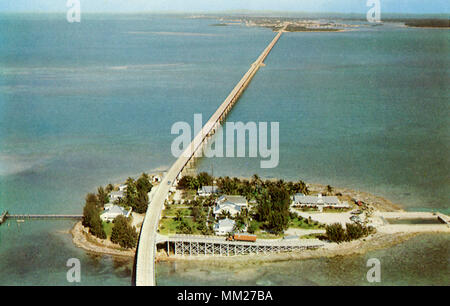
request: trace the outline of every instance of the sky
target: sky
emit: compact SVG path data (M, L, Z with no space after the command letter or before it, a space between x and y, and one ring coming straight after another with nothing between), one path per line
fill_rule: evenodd
M77 0L81 3L81 12L162 12L166 11L173 12L211 12L237 10L257 10L301 12L323 12L346 13L366 13L368 9L366 4L367 0ZM434 13L449 14L450 0L380 0L381 8L381 12L388 13L423 14ZM0 12L64 12L68 9L66 5L68 0L0 0Z

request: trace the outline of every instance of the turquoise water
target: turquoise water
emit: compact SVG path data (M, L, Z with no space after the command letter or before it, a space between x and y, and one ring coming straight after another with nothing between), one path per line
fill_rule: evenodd
M81 213L85 193L111 182L118 182L131 175L169 166L174 160L170 152L172 124L178 121L193 122L193 113L202 113L205 119L211 115L275 34L266 29L239 26L211 27L215 20L153 15L86 15L80 24L67 24L63 15L0 15L0 206L14 213ZM344 33L292 33L284 35L229 116L229 121L280 121L280 165L274 169L259 169L259 159L202 159L199 168L209 170L213 164L215 175L236 175L292 178L358 189L378 194L400 203L407 209L449 212L448 143L448 31L412 29L385 26ZM128 285L131 281L131 263L118 263L108 256L93 257L73 246L67 232L73 221L31 221L18 225L12 222L0 227L0 284L67 284L65 262L72 257L80 258L82 265L82 285L106 284ZM174 272L163 264L158 266L161 284L191 284L185 276L203 270L195 265ZM301 271L312 265L318 276L311 283L324 284L338 283L339 273L327 272L329 266L322 260L313 260L296 264ZM393 278L392 283L415 282L416 275L392 264L392 270L402 277ZM448 246L448 237L418 240L417 252L427 246ZM435 252L428 265L441 268L444 261L448 270L448 247L441 252ZM443 281L435 276L426 276L419 284ZM280 283L291 278L281 273L276 277ZM414 245L402 244L400 250L414 249ZM303 284L303 279L293 278L295 284ZM418 264L413 257L408 267Z

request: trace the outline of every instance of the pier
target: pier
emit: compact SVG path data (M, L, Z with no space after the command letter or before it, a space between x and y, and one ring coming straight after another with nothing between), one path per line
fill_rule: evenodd
M0 226L6 219L6 217L8 213L8 211L4 211L0 216Z
M156 235L161 214L164 207L164 203L168 196L169 192L175 181L181 177L181 174L195 163L195 158L201 155L203 148L209 139L214 135L229 112L238 100L249 84L256 73L263 64L264 61L283 33L284 29L279 31L275 37L264 50L246 73L200 131L195 137L189 146L175 162L166 174L154 195L148 209L141 230L136 255L136 268L135 281L137 286L153 286L156 284L155 271Z
M82 219L83 215L73 214L75 215L70 215L50 214L47 215L43 214L19 214L9 215L5 216L9 219Z
M0 224L4 223L7 219L15 219L19 220L28 219L82 219L83 215L75 214L9 214L7 210L0 215Z

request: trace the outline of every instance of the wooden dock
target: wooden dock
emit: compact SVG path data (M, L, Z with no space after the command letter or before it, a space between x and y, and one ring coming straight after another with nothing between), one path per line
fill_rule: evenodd
M4 211L0 216L0 225L6 221L6 219L14 219L18 220L31 219L82 219L83 215L73 214L12 214L12 215L7 212L9 211Z
M80 219L84 216L82 215L68 215L70 214L65 215L51 214L46 215L42 214L17 214L11 215L7 214L5 218L12 219Z
M8 213L8 211L4 211L0 216L0 225L5 221L7 217L6 217Z

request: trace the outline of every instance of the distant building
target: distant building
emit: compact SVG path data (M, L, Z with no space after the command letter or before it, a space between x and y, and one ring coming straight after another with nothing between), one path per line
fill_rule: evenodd
M198 189L198 195L201 196L209 196L211 195L219 192L219 190L217 186L202 186L202 188Z
M351 206L347 202L341 203L337 196L322 196L322 194L318 194L317 196L307 196L300 193L294 195L291 205L293 207L308 207L317 208L321 210L326 207L329 208L348 208Z
M108 206L108 208L107 209L105 204L105 209L103 213L99 214L102 221L113 221L117 216L122 215L128 218L131 214L132 209L130 208L127 212L123 207L116 205Z
M126 184L122 184L120 185L119 186L119 191L125 192L127 188L127 185Z
M232 232L235 224L235 221L227 218L220 220L214 225L214 231L216 235L225 235L228 233Z

